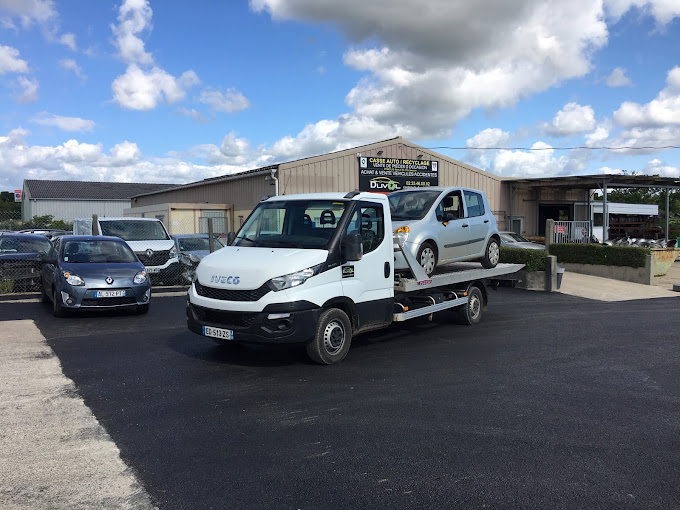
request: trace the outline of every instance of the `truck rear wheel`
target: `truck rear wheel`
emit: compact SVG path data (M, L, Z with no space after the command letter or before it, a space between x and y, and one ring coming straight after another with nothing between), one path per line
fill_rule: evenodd
M479 323L481 320L484 303L482 292L478 287L471 287L468 293L468 302L455 310L456 314L456 323L466 325L471 325Z
M340 309L333 308L325 311L321 314L314 339L311 343L307 345L307 355L315 362L321 364L333 364L342 361L349 351L352 335L352 331L350 322L346 314Z

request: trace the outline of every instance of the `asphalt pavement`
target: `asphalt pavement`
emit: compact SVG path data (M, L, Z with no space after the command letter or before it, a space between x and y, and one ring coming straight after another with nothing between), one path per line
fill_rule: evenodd
M39 302L0 303L0 321L16 320L35 325L46 340L45 351L56 354L64 374L116 447L120 460L144 491L134 496L162 508L512 508L680 508L680 411L680 380L678 376L680 316L675 298L606 302L572 296L503 288L490 292L490 306L481 323L471 327L452 325L450 313L439 313L431 323L395 325L385 331L357 337L347 358L337 366L317 366L308 361L303 349L225 349L185 329L183 296L154 298L149 316L91 314L55 320ZM0 506L10 497L0 489ZM3 384L3 399L11 398Z

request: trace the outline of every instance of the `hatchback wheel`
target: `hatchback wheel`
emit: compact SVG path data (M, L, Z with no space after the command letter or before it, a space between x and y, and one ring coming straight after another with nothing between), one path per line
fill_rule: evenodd
M419 250L417 255L417 259L419 263L429 277L433 273L436 267L437 263L437 257L435 249L433 245L428 242L424 242L421 246Z

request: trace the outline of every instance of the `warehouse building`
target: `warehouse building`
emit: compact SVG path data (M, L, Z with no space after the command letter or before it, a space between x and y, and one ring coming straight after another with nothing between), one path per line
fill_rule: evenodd
M369 191L387 192L406 187L435 186L459 186L482 190L486 193L500 230L510 230L527 235L545 235L546 219L566 221L593 221L593 196L614 187L655 187L673 189L680 185L680 180L655 176L598 175L527 179L523 178L503 178L398 137L392 139L331 153L210 179L135 196L125 215L163 218L171 233L207 232L207 218L212 217L215 232L237 230L262 197L268 195L328 192Z
M43 216L50 215L56 220L71 222L76 218L91 217L94 213L103 216L123 216L123 212L131 206L131 197L136 194L156 191L177 186L173 184L127 183L48 180L30 180L26 179L23 183L22 198L22 220L27 221L36 216Z

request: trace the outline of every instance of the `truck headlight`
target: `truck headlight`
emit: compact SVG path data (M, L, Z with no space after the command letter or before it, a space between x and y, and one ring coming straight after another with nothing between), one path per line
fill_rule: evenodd
M172 246L174 247L170 249L169 254L169 258L173 258L177 257L177 251L176 246Z
M407 240L409 236L410 230L411 229L407 226L402 226L397 229L393 232L394 236L398 239L401 246L404 246L404 244Z
M303 284L306 280L315 275L319 272L323 264L317 265L297 272L282 276L273 278L268 283L269 287L274 291L278 291L297 286Z
M74 286L84 286L85 284L84 280L79 276L65 271L65 272L62 273L68 284Z
M140 271L135 275L133 280L135 284L144 284L147 280L146 271Z

